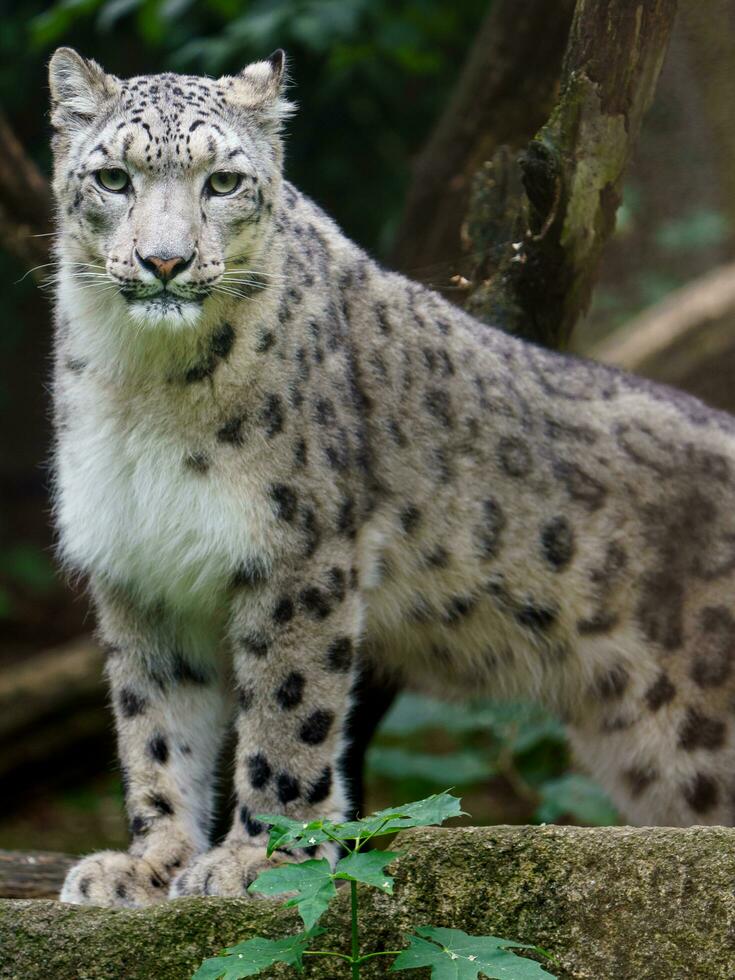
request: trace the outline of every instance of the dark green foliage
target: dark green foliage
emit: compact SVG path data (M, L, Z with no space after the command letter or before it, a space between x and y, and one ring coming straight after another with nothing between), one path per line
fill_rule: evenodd
M278 942L257 937L227 949L219 956L204 961L192 980L237 980L257 974L278 962L294 966L300 971L304 956L329 957L349 965L353 980L359 980L362 964L378 956L396 957L392 971L429 966L435 980L475 980L481 975L499 980L539 980L554 977L532 960L516 958L509 949L523 949L546 955L535 947L493 937L474 937L458 930L426 927L407 937L410 946L405 951L385 950L363 953L360 948L358 882L392 895L394 881L384 868L401 855L397 852L361 851L373 838L402 828L434 826L461 814L460 800L444 792L417 802L377 812L363 819L338 824L324 819L301 823L281 815L257 815L257 819L271 826L268 854L287 843L296 848L332 840L349 852L332 869L327 859L287 863L262 872L248 891L270 896L287 895L286 906L296 906L307 930ZM350 881L351 917L351 955L331 950L305 948L322 930L314 928L337 893L336 880Z
M522 820L530 822L570 821L594 825L606 825L617 822L616 812L600 788L586 776L567 772L570 762L564 728L560 721L541 707L525 702L480 702L458 705L404 693L385 719L367 756L368 770L373 779L388 780L399 797L452 783L474 793L480 793L493 782L497 787L510 787L524 809Z

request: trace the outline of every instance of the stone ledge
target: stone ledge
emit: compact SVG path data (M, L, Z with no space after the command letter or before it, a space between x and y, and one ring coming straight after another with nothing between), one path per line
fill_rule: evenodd
M567 980L728 980L735 975L735 832L724 828L656 829L618 828L588 829L552 826L431 829L401 833L395 846L407 852L395 863L396 895L392 898L373 891L362 892L365 944L377 949L401 946L401 934L418 925L433 924L461 928L473 934L490 933L539 944L550 951L563 968L558 974ZM63 980L188 980L201 959L226 945L258 934L272 937L299 930L297 915L270 901L182 899L142 911L86 909L40 900L0 901L0 977L21 980L50 977ZM344 949L348 941L347 895L342 894L323 923L330 930L323 943L329 948ZM304 976L338 980L342 967L331 961L310 961ZM365 968L365 977L385 976L385 963ZM293 970L273 970L271 977L293 976Z

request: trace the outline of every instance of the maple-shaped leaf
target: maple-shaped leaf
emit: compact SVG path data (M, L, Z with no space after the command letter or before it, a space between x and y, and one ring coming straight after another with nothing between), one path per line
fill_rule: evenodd
M294 863L290 863L262 872L249 887L249 891L269 896L292 892L297 893L284 903L286 907L296 906L307 930L313 927L327 908L336 893L330 862L324 859Z
M385 809L358 820L336 823L326 820L317 820L309 822L301 822L275 814L257 814L256 819L271 826L268 848L269 856L277 847L308 847L331 839L341 841L358 840L395 833L400 830L414 827L438 825L451 818L462 815L461 800L447 793L440 793L404 806Z
M477 980L480 976L498 980L554 980L553 974L545 970L535 961L515 955L511 950L522 949L540 952L536 947L492 936L471 936L460 930L435 927L424 927L416 930L418 935L409 936L410 947L399 954L391 968L392 972L430 966L432 980Z
M329 840L332 829L340 826L329 821L320 819L307 822L295 820L279 814L257 814L255 818L259 821L271 826L267 848L268 857L278 848L289 847L305 847L317 845Z
M398 857L403 852L379 851L370 851L362 853L352 853L340 860L336 866L334 873L335 878L358 881L376 887L389 894L393 893L394 879L384 871L385 866Z
M358 835L363 836L379 836L414 827L439 825L452 818L462 815L460 799L447 793L439 793L422 800L399 807L388 808L374 813L366 818L340 825L340 831L347 837L354 838Z
M277 940L271 940L260 937L254 938L225 949L221 955L205 960L193 976L192 980L240 980L247 977L254 976L277 963L295 966L297 970L302 971L304 951L314 937L322 933L321 928Z

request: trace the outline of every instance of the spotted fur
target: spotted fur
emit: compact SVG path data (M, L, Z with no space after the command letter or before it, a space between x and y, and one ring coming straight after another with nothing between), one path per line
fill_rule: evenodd
M735 422L690 398L596 364L543 351L478 322L418 285L383 269L347 239L318 207L281 178L280 124L286 113L282 55L220 80L172 75L118 80L66 49L51 60L58 235L56 515L64 563L89 578L104 639L132 837L129 854L93 854L71 870L61 896L69 902L134 906L181 894L240 895L266 861L260 812L277 810L299 818L344 816L348 803L340 766L355 683L366 659L401 682L442 696L533 696L564 715L580 759L601 780L628 819L637 823L733 823L735 670ZM208 851L215 760L227 726L237 729L235 820L224 843ZM218 200L205 190L213 170L241 174L237 191ZM125 171L133 182L125 194L106 191L95 174L111 166ZM181 269L165 286L151 271L152 257Z

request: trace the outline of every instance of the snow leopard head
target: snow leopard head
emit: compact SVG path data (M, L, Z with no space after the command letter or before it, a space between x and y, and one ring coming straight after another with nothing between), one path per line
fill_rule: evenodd
M250 281L243 271L254 269L264 245L281 186L281 124L293 107L284 97L284 53L278 50L267 60L249 65L237 75L216 79L167 73L120 80L67 47L54 53L49 66L54 136L54 189L58 207L60 258L76 288L102 294L137 324L180 327L197 323L205 300L217 293L230 295L244 289Z

